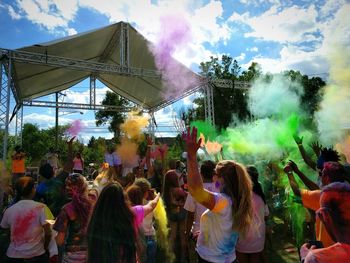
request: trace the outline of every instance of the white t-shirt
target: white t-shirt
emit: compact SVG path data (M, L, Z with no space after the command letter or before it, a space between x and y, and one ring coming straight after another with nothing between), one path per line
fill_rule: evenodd
M265 216L269 216L269 210L267 206L259 195L253 193L252 197L253 215L253 221L247 234L246 237L240 237L236 246L236 250L242 253L255 253L263 251L264 247L265 239Z
M143 231L145 236L153 236L155 235L155 231L153 223L153 211L146 216L144 218L141 226L142 226ZM143 204L145 205L149 202L146 200L144 200Z
M200 256L202 258L207 261L215 263L222 263L233 262L236 258L235 247L238 237L238 233L232 230L233 221L232 214L232 201L228 196L223 193L213 193L215 196L215 207L211 210L206 210L202 215L200 222L200 233L197 242L196 250Z
M200 219L202 215L207 209L207 208L195 201L192 196L188 193L184 207L184 209L190 212L194 212L194 220L191 231L193 234L199 231L200 229ZM211 183L204 183L203 186L206 189L211 192L219 192L219 189L215 187L215 183L213 182Z
M41 255L45 253L44 244L44 231L42 226L46 224L45 205L41 203L31 200L21 200L7 209L4 214L1 224L1 228L10 228L11 234L11 241L6 254L9 258L29 258Z

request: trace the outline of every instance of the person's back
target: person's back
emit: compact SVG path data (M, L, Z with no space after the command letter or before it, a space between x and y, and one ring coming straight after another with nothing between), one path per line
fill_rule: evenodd
M301 248L300 254L304 263L332 263L338 262L343 263L350 262L350 185L346 183L332 183L324 188L321 195L320 204L320 208L316 213L326 228L328 232L332 237L336 243L334 245L324 248L317 249L309 244L304 244Z

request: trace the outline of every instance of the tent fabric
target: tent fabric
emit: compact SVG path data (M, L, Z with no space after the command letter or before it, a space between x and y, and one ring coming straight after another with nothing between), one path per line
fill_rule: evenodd
M119 38L122 28L122 21L99 29L86 32L45 43L30 46L18 49L16 50L49 55L73 59L105 63L115 65L120 65L120 42ZM42 64L33 64L25 63L14 60L13 66L14 72L14 82L17 96L20 101L25 100L30 100L64 90L71 87L95 73L90 70L75 70L62 67L55 67ZM96 78L113 91L148 110L152 110L167 102L170 98L165 95L169 93L169 89L175 89L165 85L161 78L144 77L127 75L97 73ZM129 66L149 70L157 70L154 56L149 49L150 43L128 23L129 33ZM195 79L199 76L178 62L173 59L172 63L176 63L181 69ZM110 43L115 44L110 52L106 52ZM194 85L185 88L182 93L195 88ZM170 90L172 94L176 94L176 91Z

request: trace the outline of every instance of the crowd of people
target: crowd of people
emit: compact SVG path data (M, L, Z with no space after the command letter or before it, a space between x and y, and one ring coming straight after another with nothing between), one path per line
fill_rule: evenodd
M86 178L83 159L80 153L73 154L72 144L74 137L68 142L67 161L59 168L58 155L51 149L47 155L47 161L40 166L38 182L24 173L24 154L18 147L12 157L12 181L13 199L4 206L0 217L1 237L0 262L9 262L118 263L188 262L257 263L270 262L265 252L266 226L270 212L268 203L259 179L259 172L254 165L247 165L231 160L199 160L197 152L201 146L201 139L197 139L197 128L185 131L182 138L186 146L186 163L170 159L167 165L165 154L161 154L159 163L151 158L152 141L147 138L147 150L144 158L138 157L135 165L124 169L120 158L113 148L108 149L97 176L90 183ZM313 144L317 160L309 157L302 145L302 139L296 136L295 140L305 163L318 173L318 181L314 182L301 172L296 162L291 160L282 168L295 196L299 197L303 206L315 214L315 237L300 247L300 261L306 263L337 262L350 263L350 176L336 151ZM158 237L162 230L159 212L163 204L167 229L165 242ZM301 181L306 187L298 186ZM165 245L170 253L164 252ZM295 175L299 177L300 181L296 180Z

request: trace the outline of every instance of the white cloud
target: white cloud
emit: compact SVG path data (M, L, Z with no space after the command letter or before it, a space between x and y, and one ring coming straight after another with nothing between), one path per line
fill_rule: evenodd
M245 59L246 55L246 54L242 52L241 54L240 52L240 55L234 58L238 61L243 61Z
M269 10L258 16L252 16L248 13L240 14L234 12L229 19L231 21L240 22L249 25L252 31L245 34L245 37L252 37L268 41L274 41L282 43L295 42L303 41L306 33L317 33L317 23L316 19L318 14L314 5L310 5L307 9L296 6L289 7L281 10L278 5L274 5Z
M247 48L246 51L253 52L258 52L259 51L258 47L253 47L251 48Z
M8 11L10 16L12 17L10 18L17 20L21 18L21 15L15 11L13 7L11 6L7 6Z

